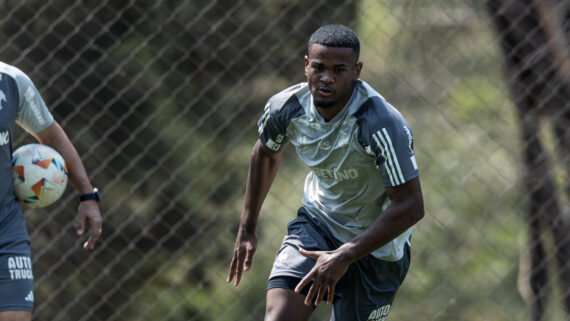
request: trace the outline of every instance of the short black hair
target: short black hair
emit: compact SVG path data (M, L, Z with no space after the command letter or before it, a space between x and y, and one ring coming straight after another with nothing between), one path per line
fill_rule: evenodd
M360 50L360 43L358 38L354 32L349 28L343 25L335 24L329 24L321 27L314 32L309 39L308 48L309 50L312 44L319 44L327 47L346 48L352 48L358 61Z

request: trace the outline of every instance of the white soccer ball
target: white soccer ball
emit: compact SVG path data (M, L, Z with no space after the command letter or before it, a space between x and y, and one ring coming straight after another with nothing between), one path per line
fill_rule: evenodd
M68 172L67 167L63 158L57 151L48 146L40 144L30 144L19 147L12 155L12 161L14 192L16 196L22 204L31 207L44 207L53 203L61 197L67 185L68 179Z

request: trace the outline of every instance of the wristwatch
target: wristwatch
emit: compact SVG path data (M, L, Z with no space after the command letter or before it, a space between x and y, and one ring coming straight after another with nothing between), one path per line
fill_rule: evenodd
M98 202L100 202L100 198L99 193L97 188L94 188L92 193L81 194L79 197L80 202L81 202L89 200L94 200Z

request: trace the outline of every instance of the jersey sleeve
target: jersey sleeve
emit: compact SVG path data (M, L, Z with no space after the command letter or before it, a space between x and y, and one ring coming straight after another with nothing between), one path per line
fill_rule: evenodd
M16 122L27 131L32 133L39 132L47 128L54 122L54 118L53 118L40 94L28 76L18 69L15 75L15 79L18 87L19 97L19 104L16 115Z
M276 152L280 152L288 139L286 135L286 125L282 121L279 114L272 105L271 100L267 102L262 115L258 122L258 128L259 138L262 143L269 151Z
M288 140L287 132L287 128L291 120L304 112L295 93L299 87L298 85L289 88L269 99L265 106L264 111L258 122L258 127L259 139L268 150L274 152L280 152Z
M413 139L412 130L398 111L387 103L378 99L366 114L361 120L361 140L364 144L367 152L374 157L374 162L378 169L383 183L386 187L390 187L400 185L418 176L418 168L413 149Z

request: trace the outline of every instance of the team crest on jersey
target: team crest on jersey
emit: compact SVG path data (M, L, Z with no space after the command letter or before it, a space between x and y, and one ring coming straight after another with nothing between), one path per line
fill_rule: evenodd
M327 140L323 141L323 142L319 144L319 148L324 150L328 150L331 149L332 145L328 140Z

